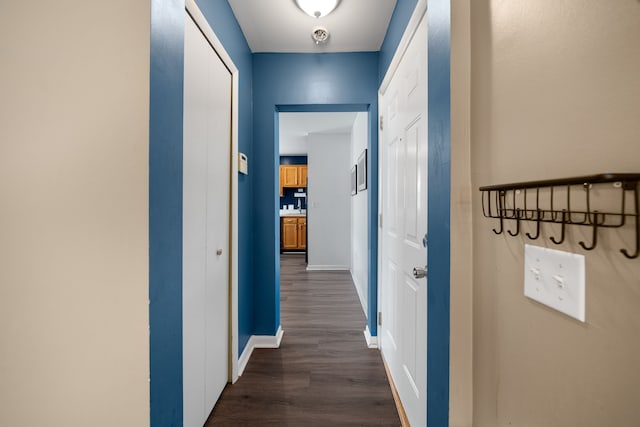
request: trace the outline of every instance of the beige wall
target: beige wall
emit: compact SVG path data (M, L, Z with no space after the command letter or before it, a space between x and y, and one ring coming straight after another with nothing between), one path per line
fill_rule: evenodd
M621 233L605 230L595 251L586 253L577 244L589 231L572 229L561 249L586 255L586 320L584 324L523 297L523 248L526 237L495 236L490 230L497 224L481 216L479 185L557 178L608 172L640 172L640 2L636 0L472 0L471 5L471 163L473 195L473 402L474 427L529 426L637 426L640 419L640 259L627 260L617 250L632 243L631 229ZM537 245L554 246L548 239L552 232L547 229ZM454 169L454 176L465 173Z
M472 383L472 366L473 358L472 335L472 219L473 212L470 167L470 0L457 0L451 2L452 29L451 35L451 218L451 299L450 324L451 328L450 343L450 427L466 427L472 425L473 394Z
M148 274L148 118L150 10L148 2L63 0L59 1L2 2L0 6L0 50L2 57L0 88L0 333L2 344L0 355L0 426L140 426L149 425Z

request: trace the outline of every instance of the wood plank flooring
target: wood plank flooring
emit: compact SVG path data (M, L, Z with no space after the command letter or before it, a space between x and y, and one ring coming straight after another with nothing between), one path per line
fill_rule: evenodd
M367 349L363 333L366 322L349 272L306 272L303 254L282 254L281 259L281 322L284 334L280 349L256 349L237 384L227 386L205 425L211 426L399 426L400 422L379 350Z

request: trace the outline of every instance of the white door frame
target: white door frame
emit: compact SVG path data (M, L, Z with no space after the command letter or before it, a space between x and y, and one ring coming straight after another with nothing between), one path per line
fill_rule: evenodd
M231 164L231 202L230 209L231 213L230 230L230 261L229 272L230 276L229 327L229 350L228 381L232 383L237 382L238 376L238 181L237 177L238 171L238 125L239 71L206 19L196 4L194 0L186 0L185 9L195 22L227 68L230 70L232 79L231 146L231 156L229 160Z

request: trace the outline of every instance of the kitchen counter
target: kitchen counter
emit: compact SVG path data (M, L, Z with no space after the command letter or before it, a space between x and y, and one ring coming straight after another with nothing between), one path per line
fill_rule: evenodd
M280 217L307 217L306 210L303 210L302 212L295 210L280 210Z

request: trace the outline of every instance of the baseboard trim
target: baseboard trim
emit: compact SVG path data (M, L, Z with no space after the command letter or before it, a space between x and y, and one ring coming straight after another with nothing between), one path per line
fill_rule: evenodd
M366 298L362 295L362 291L358 285L357 280L356 282L355 276L352 270L350 270L350 272L353 284L355 288L362 308L365 316L368 320L368 308Z
M364 334L365 338L368 348L377 349L378 347L378 341L377 336L372 336L369 329L367 325L364 331Z
M383 354L382 355L382 359L391 390L401 423L401 427L410 427L410 424L397 390L389 369Z
M277 331L275 336L265 335L252 335L240 357L238 363L238 376L242 375L246 366L248 363L254 349L257 348L279 348L284 332L281 326L280 326Z
M308 265L306 269L308 271L349 271L350 267L349 266L339 265Z

